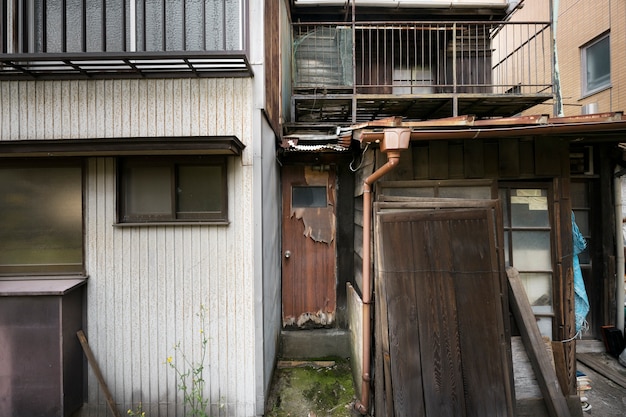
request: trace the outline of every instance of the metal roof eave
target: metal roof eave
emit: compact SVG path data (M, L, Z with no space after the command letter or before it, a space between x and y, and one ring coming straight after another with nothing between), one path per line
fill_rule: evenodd
M626 141L626 121L620 112L562 118L550 118L526 116L509 118L505 121L500 119L473 121L469 119L455 118L455 122L447 119L414 123L390 123L386 126L380 122L370 126L366 124L357 125L353 131L353 138L361 142L370 143L382 140L384 128L411 127L411 141L438 140L487 139L496 139L534 136L567 138L571 140L608 140L617 142Z
M182 137L146 137L108 138L29 140L22 140L0 141L0 157L31 157L72 156L111 156L134 155L223 155L240 156L245 146L236 136L184 136Z

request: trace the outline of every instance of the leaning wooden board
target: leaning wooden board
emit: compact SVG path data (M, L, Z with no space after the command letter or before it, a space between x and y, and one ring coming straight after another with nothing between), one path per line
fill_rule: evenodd
M521 334L525 346L537 378L537 382L544 398L547 409L551 417L571 417L566 399L561 391L559 382L538 327L537 322L516 269L508 267L507 272L509 286L510 306Z
M83 331L79 330L77 333L77 336L80 342L84 352L99 382L107 401L110 410L115 417L122 417L117 409L114 401L102 374L98 364L89 345L86 337Z

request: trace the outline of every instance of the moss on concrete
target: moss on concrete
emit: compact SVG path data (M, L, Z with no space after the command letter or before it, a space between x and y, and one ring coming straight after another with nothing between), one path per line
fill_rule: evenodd
M268 403L267 417L344 417L353 416L353 406L355 398L354 386L349 363L342 359L338 359L330 366L319 366L315 361L299 363L295 366L276 369Z

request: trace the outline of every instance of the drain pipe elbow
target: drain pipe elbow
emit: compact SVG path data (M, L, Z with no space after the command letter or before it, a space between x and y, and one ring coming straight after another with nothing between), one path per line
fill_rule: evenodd
M362 415L367 415L368 411L367 407L359 400L357 400L355 404L354 409Z

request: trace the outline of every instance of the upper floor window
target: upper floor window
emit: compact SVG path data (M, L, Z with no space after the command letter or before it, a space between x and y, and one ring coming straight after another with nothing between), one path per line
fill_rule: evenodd
M83 273L82 170L80 161L55 162L49 161L22 161L4 161L0 167L0 275L49 275L74 273L78 274Z
M120 160L120 168L119 219L121 223L189 222L227 223L227 204L226 159L221 157L128 157Z
M29 0L19 1L5 1L0 3L2 18L1 26L2 47L5 53L42 53L168 51L240 51L244 49L244 0Z
M611 82L610 55L610 37L608 34L590 43L582 48L582 59L583 95L587 95L598 91L609 86Z

